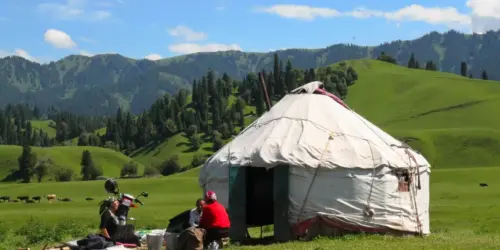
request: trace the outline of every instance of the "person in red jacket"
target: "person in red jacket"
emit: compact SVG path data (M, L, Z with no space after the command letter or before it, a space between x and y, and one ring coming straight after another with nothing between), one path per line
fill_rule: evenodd
M230 220L226 210L224 206L218 202L216 194L212 191L208 191L205 195L205 199L206 203L203 208L201 217L199 223L199 227L206 229L206 235L205 242L208 244L213 241L218 241L219 243L222 238L228 237L229 233L230 224Z

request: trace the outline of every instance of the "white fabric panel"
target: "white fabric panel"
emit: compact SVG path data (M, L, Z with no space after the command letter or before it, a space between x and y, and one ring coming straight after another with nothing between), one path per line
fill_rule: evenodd
M290 175L290 194L289 223L294 224L314 217L319 213L326 216L341 220L352 225L368 227L378 227L383 226L402 231L418 232L417 218L408 192L398 192L398 178L388 172L392 169L383 167L374 170L352 169L321 169L314 179L316 169L309 169L297 167L292 167ZM429 234L428 217L428 209L429 199L428 192L429 184L425 167L421 167L421 189L417 192L419 200L418 204L419 218L423 226L423 234ZM364 216L363 212L368 203L374 211L374 216L370 218ZM309 196L306 195L310 187Z

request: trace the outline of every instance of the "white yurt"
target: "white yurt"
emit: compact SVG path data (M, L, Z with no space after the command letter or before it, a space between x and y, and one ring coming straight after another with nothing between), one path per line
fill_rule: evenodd
M372 232L377 233L398 232L409 234L426 235L430 233L429 222L429 185L430 165L422 155L380 129L347 107L342 101L322 89L323 83L317 81L303 85L285 96L269 110L206 161L200 172L199 183L204 190L212 190L216 192L220 202L231 210L229 203L229 191L230 169L261 169L272 170L276 166L288 165L286 216L291 229L295 235L311 234L312 230L322 234L334 234L345 231ZM261 188L260 195L267 192Z

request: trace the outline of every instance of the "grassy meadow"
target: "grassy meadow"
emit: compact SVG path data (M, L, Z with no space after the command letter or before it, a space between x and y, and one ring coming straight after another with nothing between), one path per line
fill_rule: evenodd
M335 239L320 238L311 242L296 242L266 246L267 249L423 249L497 249L500 244L499 185L497 179L500 174L500 118L495 115L500 106L500 82L464 78L453 74L412 69L374 60L355 60L345 62L352 65L358 73L360 79L351 87L346 101L352 109L393 136L404 140L424 154L432 165L431 180L431 235L425 238L403 238L380 236L352 236ZM83 229L94 230L98 222L97 201L107 196L103 188L103 181L75 182L65 183L48 182L28 184L0 184L0 196L37 195L55 193L60 197L71 197L73 202L56 202L50 205L45 200L38 204L0 204L0 216L8 220L0 220L0 235L6 230L4 239L0 236L0 246L15 246L27 236L12 236L32 215L40 225L57 227L60 223L79 223ZM145 179L119 180L120 190L134 194L146 190L151 196L144 199L146 206L131 210L131 216L137 218L137 226L148 228L166 228L171 217L194 206L194 202L201 194L198 185L198 168L168 177ZM206 143L196 152L190 151L187 138L182 134L178 134L157 145L138 149L128 157L112 150L88 147L71 147L33 148L37 154L49 156L56 164L71 167L78 173L81 153L85 148L89 149L95 162L103 167L105 176L118 176L122 165L131 160L141 163L140 167L157 164L177 153L182 166L189 165L194 154L211 154L211 143ZM15 146L0 146L0 177L7 175L10 170L17 167L17 160L22 148ZM53 129L44 121L32 125L43 130ZM237 249L259 249L263 246L244 246ZM66 238L75 238L76 232L66 232ZM488 183L490 187L480 187L478 183ZM95 201L85 201L85 197L94 197ZM246 125L255 118L247 117ZM247 113L253 111L253 107L248 107ZM321 75L321 68L316 75Z
M500 167L475 167L476 168L444 169L435 169L431 174L431 235L425 238L405 238L374 236L355 236L336 239L320 239L305 243L297 242L267 246L266 249L344 249L348 247L356 249L462 249L480 248L485 249L495 249L500 243L500 216L497 211L500 206L500 202L497 198L500 194L500 190L496 181L500 173ZM28 184L8 184L0 185L0 195L8 194L12 196L23 195L39 195L55 193L60 197L70 197L74 202L56 202L49 204L45 199L39 204L18 204L10 203L0 204L0 213L4 219L0 225L9 228L17 228L25 223L31 215L44 224L53 226L63 222L70 222L95 231L98 224L98 199L105 198L106 194L103 188L104 181ZM143 228L166 228L171 217L194 206L194 202L201 194L197 181L199 169L195 169L177 175L155 179L119 180L121 191L136 193L146 191L150 193L150 197L142 199L145 205L131 210L130 216L137 219L136 226ZM242 249L259 249L259 246L247 246ZM479 187L480 182L488 183L489 187ZM86 201L84 197L94 197L95 201Z

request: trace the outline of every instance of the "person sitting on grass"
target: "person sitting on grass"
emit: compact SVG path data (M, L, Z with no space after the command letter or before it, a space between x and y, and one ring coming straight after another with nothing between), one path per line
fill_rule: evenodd
M109 239L115 240L115 235L119 224L118 219L115 215L116 211L117 211L119 206L119 202L117 200L113 200L110 204L108 208L109 209L104 209L101 214L100 226L99 227L101 234L102 235Z
M205 202L203 199L198 199L196 202L196 207L194 208L190 211L189 226L192 227L192 226L197 227L199 224L200 219Z
M204 242L206 246L207 245L215 240L222 248L221 239L228 237L229 233L230 224L230 220L226 210L224 206L218 202L216 194L212 191L208 191L205 195L205 199L206 203L203 208L199 224L199 228L200 227L206 230L206 234Z

